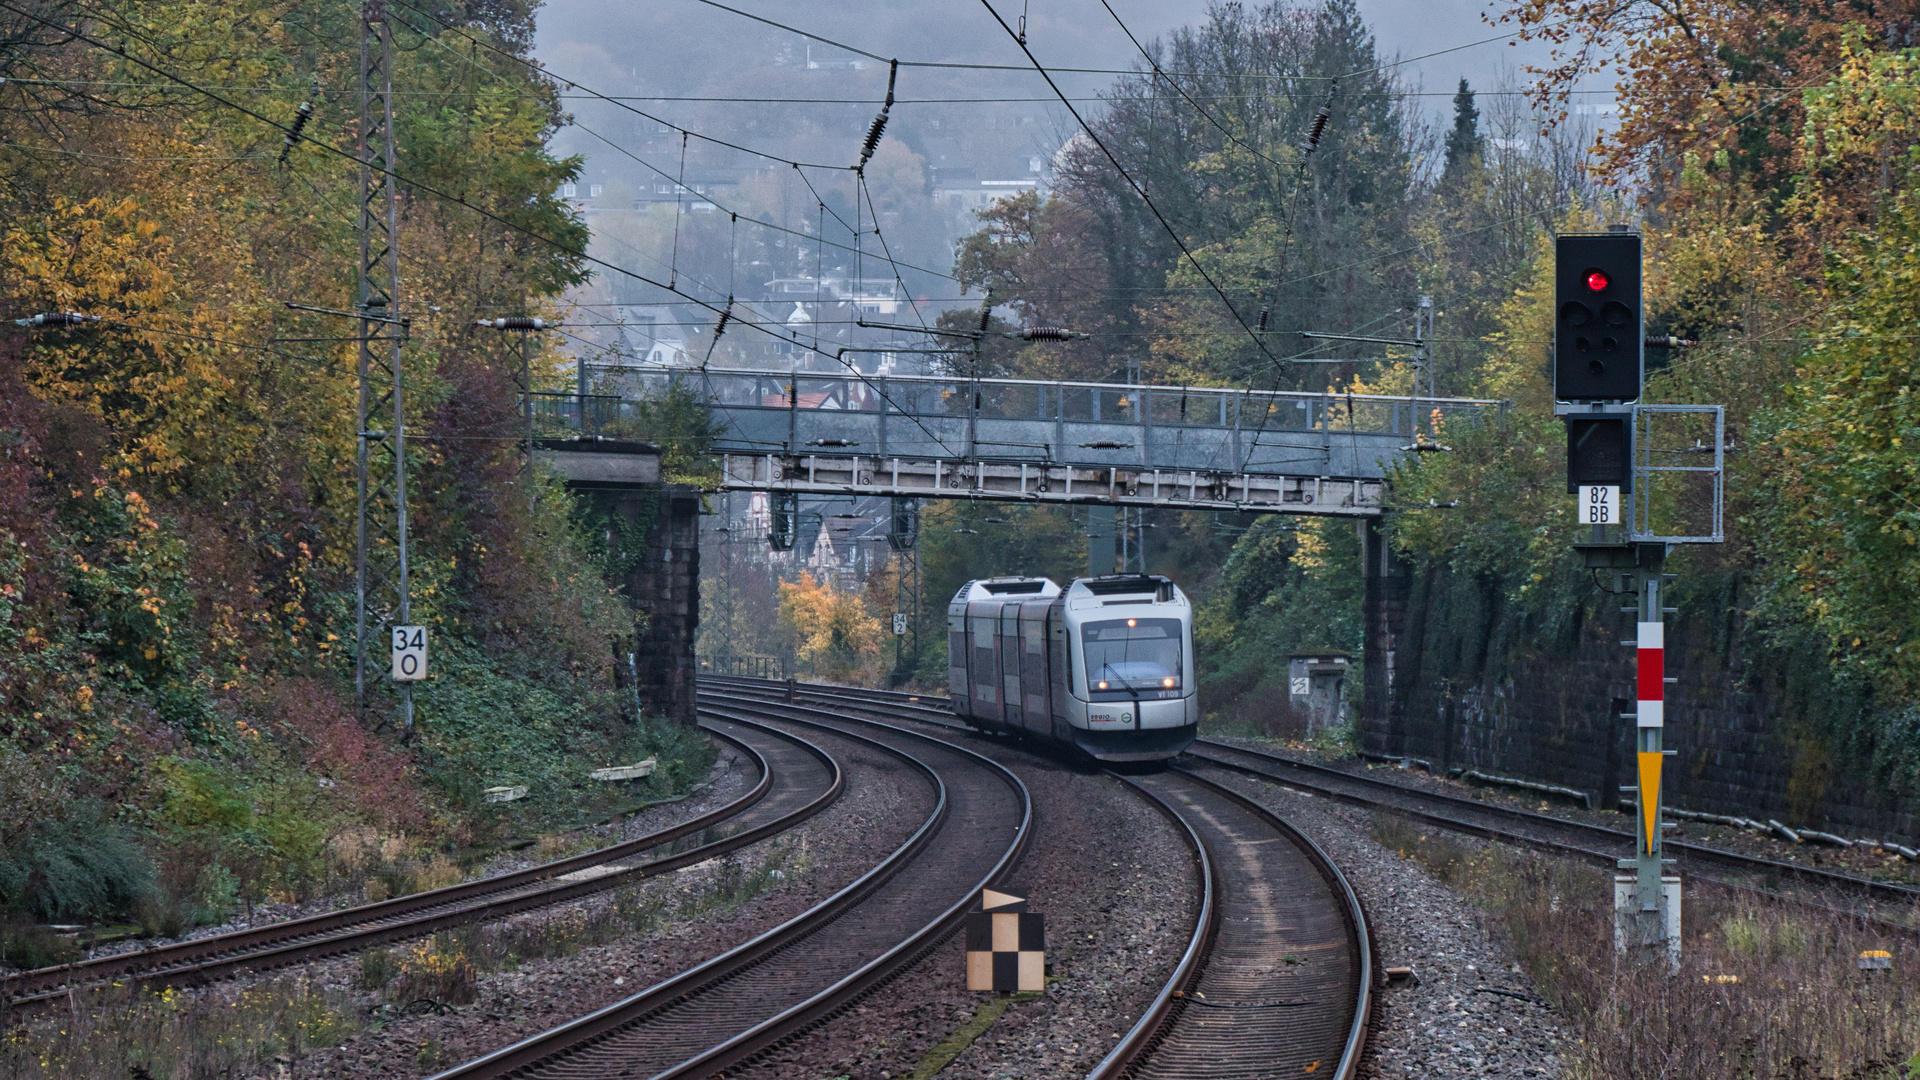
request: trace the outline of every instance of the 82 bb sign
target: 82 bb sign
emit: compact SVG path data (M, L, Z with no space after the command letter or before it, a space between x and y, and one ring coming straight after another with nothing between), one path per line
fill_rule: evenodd
M407 626L395 625L392 629L392 644L391 649L392 665L391 678L395 681L418 681L424 679L427 671L427 644L426 627L417 625Z
M1580 523L1592 525L1617 524L1620 520L1620 487L1613 485L1582 485L1579 490Z

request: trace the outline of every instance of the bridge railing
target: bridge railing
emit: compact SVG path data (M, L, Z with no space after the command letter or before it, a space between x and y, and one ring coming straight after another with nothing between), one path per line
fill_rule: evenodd
M740 408L880 412L938 418L973 416L1016 420L1065 421L1225 429L1262 427L1289 430L1352 429L1359 433L1412 435L1416 430L1431 431L1433 416L1477 415L1500 404L1494 400L1398 396L994 378L971 380L942 376L858 376L849 374L718 369L669 369L642 375L643 382L696 387L712 404Z
M870 457L904 457L1374 478L1411 443L1442 439L1448 424L1477 420L1502 404L1487 400L993 378L974 380L928 375L871 376L801 371L676 368L630 371L644 393L680 389L709 403L717 434L713 450L723 453L801 454L835 449ZM610 396L551 395L541 406L546 421L590 432L614 429L637 411L637 401Z

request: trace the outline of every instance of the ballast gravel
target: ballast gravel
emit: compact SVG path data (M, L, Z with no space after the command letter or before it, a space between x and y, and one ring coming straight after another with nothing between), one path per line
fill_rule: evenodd
M938 1073L941 1080L1082 1077L1109 1051L1162 986L1187 946L1199 887L1192 857L1167 820L1113 778L1024 752L1002 740L915 725L1005 763L1027 786L1035 803L1035 839L1013 881L1029 896L1029 909L1045 916L1049 967L1048 990L1031 1000L1019 996L993 1024ZM732 1076L768 1080L902 1080L951 1033L967 1025L990 995L965 991L964 936L958 933L854 1006Z

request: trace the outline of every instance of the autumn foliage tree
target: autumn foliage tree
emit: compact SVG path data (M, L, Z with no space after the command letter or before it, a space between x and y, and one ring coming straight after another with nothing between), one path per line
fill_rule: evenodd
M872 682L878 675L883 628L879 618L869 612L860 595L834 589L831 580L818 580L804 571L796 582L783 582L779 587L781 623L795 635L795 657L818 677L836 681Z
M25 908L50 919L108 912L49 894L50 866L109 866L131 836L161 856L142 901L213 914L230 892L300 894L349 858L356 835L472 836L463 808L489 783L531 782L551 800L530 812L565 815L580 758L611 757L630 728L611 679L611 641L632 633L632 618L599 575L562 490L521 488L514 379L519 357L468 328L476 317L536 312L584 276L585 226L556 193L579 167L545 148L561 116L558 91L519 60L531 46L530 5L387 5L394 50L402 310L413 318L404 354L412 448L414 616L435 628L435 678L420 687L417 742L397 746L380 696L364 719L352 707L356 353L351 323L287 307L289 299L341 311L355 306L359 5L297 0L69 3L47 0L0 17L1 290L9 319L46 311L81 311L99 322L12 334L0 347L0 773L56 812L0 819L0 921ZM184 813L198 792L250 809L240 817ZM290 147L284 129L303 100L316 112Z

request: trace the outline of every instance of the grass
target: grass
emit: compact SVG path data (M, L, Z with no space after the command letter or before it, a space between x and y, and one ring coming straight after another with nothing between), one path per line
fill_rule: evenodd
M996 1022L1012 1006L1040 999L1042 995L1035 993L1020 993L1011 995L995 995L980 1002L971 1018L924 1054L906 1080L930 1080L956 1060Z
M230 984L195 993L114 987L83 996L71 1013L27 1015L14 1024L0 1008L0 1080L49 1080L73 1077L125 1078L138 1068L156 1078L250 1077L267 1072L276 1056L296 1060L308 1051L342 1042L384 1009L365 1010L368 993L380 1003L402 1008L424 1002L456 1007L478 1001L484 976L535 960L556 958L737 905L762 894L810 865L804 839L772 843L759 858L721 857L687 889L680 878L655 879L615 890L602 901L438 933L427 938L362 952L351 988L326 988L294 975L244 986ZM415 1061L424 1072L452 1064L431 1040L419 1046Z
M230 985L191 995L170 989L158 992L120 988L92 995L71 1013L6 1026L0 1037L0 1077L23 1080L126 1077L143 1073L157 1078L250 1077L263 1073L275 1057L295 1058L312 1049L337 1044L359 1029L358 1015L347 991L327 989L296 976L243 987Z
M1670 978L1661 967L1617 960L1612 948L1612 884L1608 874L1579 864L1493 845L1469 844L1384 813L1375 817L1375 835L1386 847L1422 863L1435 877L1483 908L1506 930L1515 955L1540 993L1564 1015L1571 1038L1561 1047L1565 1077L1574 1080L1726 1077L1738 1080L1904 1080L1920 1072L1920 952L1905 940L1890 940L1842 915L1821 913L1705 885L1688 885L1684 902L1682 970ZM1855 960L1866 949L1889 949L1895 958L1892 972L1862 972Z

